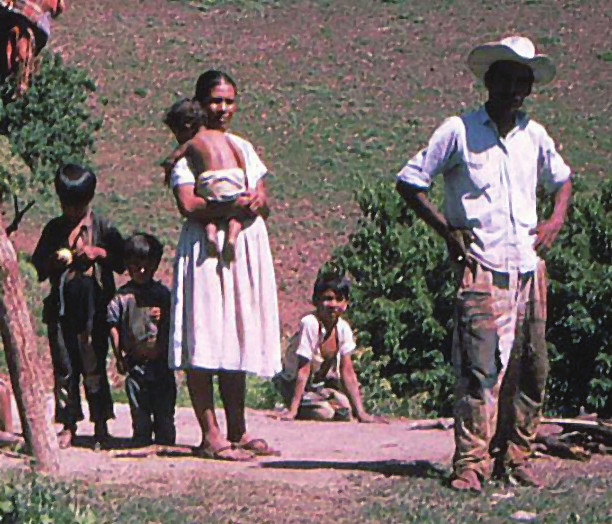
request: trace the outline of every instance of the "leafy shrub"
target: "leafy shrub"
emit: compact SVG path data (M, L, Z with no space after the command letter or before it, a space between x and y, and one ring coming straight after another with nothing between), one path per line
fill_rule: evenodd
M352 276L351 305L349 315L361 345L371 347L371 353L367 352L358 362L359 375L364 391L364 397L372 403L381 403L391 390L398 398L386 407L394 405L402 411L437 413L448 414L452 406L452 374L448 359L450 351L450 324L453 308L453 288L450 268L446 260L444 246L422 222L409 212L387 180L374 184L358 180L356 198L362 214L357 230L346 245L337 250L324 269L345 272Z
M445 246L435 233L411 213L387 180L374 185L369 181L357 183L356 198L362 213L357 230L322 269L348 273L354 281L349 315L361 345L372 347L356 361L366 400L387 408L446 415L451 412L453 379L450 358L455 287L452 272L446 259ZM596 195L588 195L577 188L572 210L558 241L547 256L550 284L548 300L548 340L550 348L551 368L548 385L548 409L557 412L575 413L581 405L609 417L612 413L612 182L607 181ZM438 188L433 188L431 198L439 204Z
M577 191L571 213L557 243L551 251L547 260L550 280L548 303L548 340L551 344L551 372L548 385L549 406L565 413L575 413L581 405L606 417L612 416L612 180L601 185L597 194L591 195Z
M64 162L86 163L86 154L94 148L94 132L101 126L101 119L93 117L88 102L91 94L95 89L95 85L82 70L64 65L60 55L42 52L39 70L33 78L31 86L21 98L12 99L14 87L12 79L7 80L0 88L0 96L4 102L0 106L0 119L3 134L8 138L12 155L22 160L28 170L5 164L0 164L0 194L31 195L33 191L41 191L48 187L58 166Z
M0 522L8 524L46 524L50 523L61 524L93 524L99 521L88 506L82 506L77 499L76 490L72 487L50 481L35 475L29 475L21 477L16 477L0 485Z

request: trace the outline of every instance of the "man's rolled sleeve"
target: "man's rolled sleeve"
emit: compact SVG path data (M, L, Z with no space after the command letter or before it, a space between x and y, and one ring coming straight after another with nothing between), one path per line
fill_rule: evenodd
M396 178L398 182L404 182L408 184L425 190L429 188L435 176L449 169L452 165L457 149L457 136L458 126L461 125L461 120L457 117L453 117L446 120L434 133L430 139L427 148L423 149L419 153L409 160L402 170L398 173Z
M556 149L554 141L545 131L540 142L540 181L547 193L554 193L566 182L570 179L571 174L571 170Z

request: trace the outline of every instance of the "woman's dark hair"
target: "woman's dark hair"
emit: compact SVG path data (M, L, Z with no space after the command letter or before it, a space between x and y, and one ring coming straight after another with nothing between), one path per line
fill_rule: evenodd
M196 83L194 99L195 100L201 103L205 102L213 88L223 83L228 83L233 87L236 95L238 94L238 88L236 83L227 73L217 70L211 69L201 74Z
M159 266L163 253L163 244L153 235L146 233L136 232L126 240L124 247L124 259L126 263L135 260L145 260L153 262L155 269Z
M326 290L331 290L336 294L347 300L349 299L350 289L350 284L349 280L342 276L335 274L322 274L317 277L313 289L312 302L316 303Z
M87 205L94 197L97 180L96 175L91 171L77 164L67 163L58 168L55 176L54 183L56 192L61 203L65 205Z
M163 121L171 130L181 131L187 128L193 130L194 135L200 127L206 125L206 117L198 101L183 98L174 103L170 108L166 114Z

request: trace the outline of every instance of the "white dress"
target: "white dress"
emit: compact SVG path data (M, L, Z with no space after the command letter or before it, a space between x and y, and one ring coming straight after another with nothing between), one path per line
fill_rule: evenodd
M184 223L177 247L173 278L169 364L172 369L201 369L251 372L264 377L271 377L281 370L280 329L274 268L265 221L259 216L240 231L236 244L236 260L229 265L214 257L206 257L206 231L202 224L194 220L188 220ZM232 134L228 135L240 149L245 159L248 188L254 188L267 170L249 142ZM171 176L171 187L187 184L195 185L196 177L183 157L176 163ZM219 252L223 244L227 226L219 223L217 241Z

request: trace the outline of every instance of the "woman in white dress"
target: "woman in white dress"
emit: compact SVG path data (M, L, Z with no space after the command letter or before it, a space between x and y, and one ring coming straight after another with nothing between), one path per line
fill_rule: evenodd
M171 368L185 370L190 394L195 413L202 430L202 442L198 450L199 456L229 460L249 460L255 455L277 454L264 439L252 437L246 430L245 411L245 376L247 372L270 378L281 369L280 335L275 277L265 221L268 211L265 183L266 168L249 142L232 134L227 134L245 158L247 192L232 205L208 202L195 194L196 176L184 157L173 166L170 183L180 212L186 219L178 242L174 271L172 313L169 362ZM210 70L201 75L197 81L195 98L201 105L206 115L207 127L226 132L236 108L237 85L226 73ZM222 246L227 228L227 217L238 216L244 224L236 243L236 259L230 263L207 255L205 222L214 220L219 224L217 237L218 247ZM227 420L227 439L223 436L215 415L212 380L215 373L218 377L219 389Z

